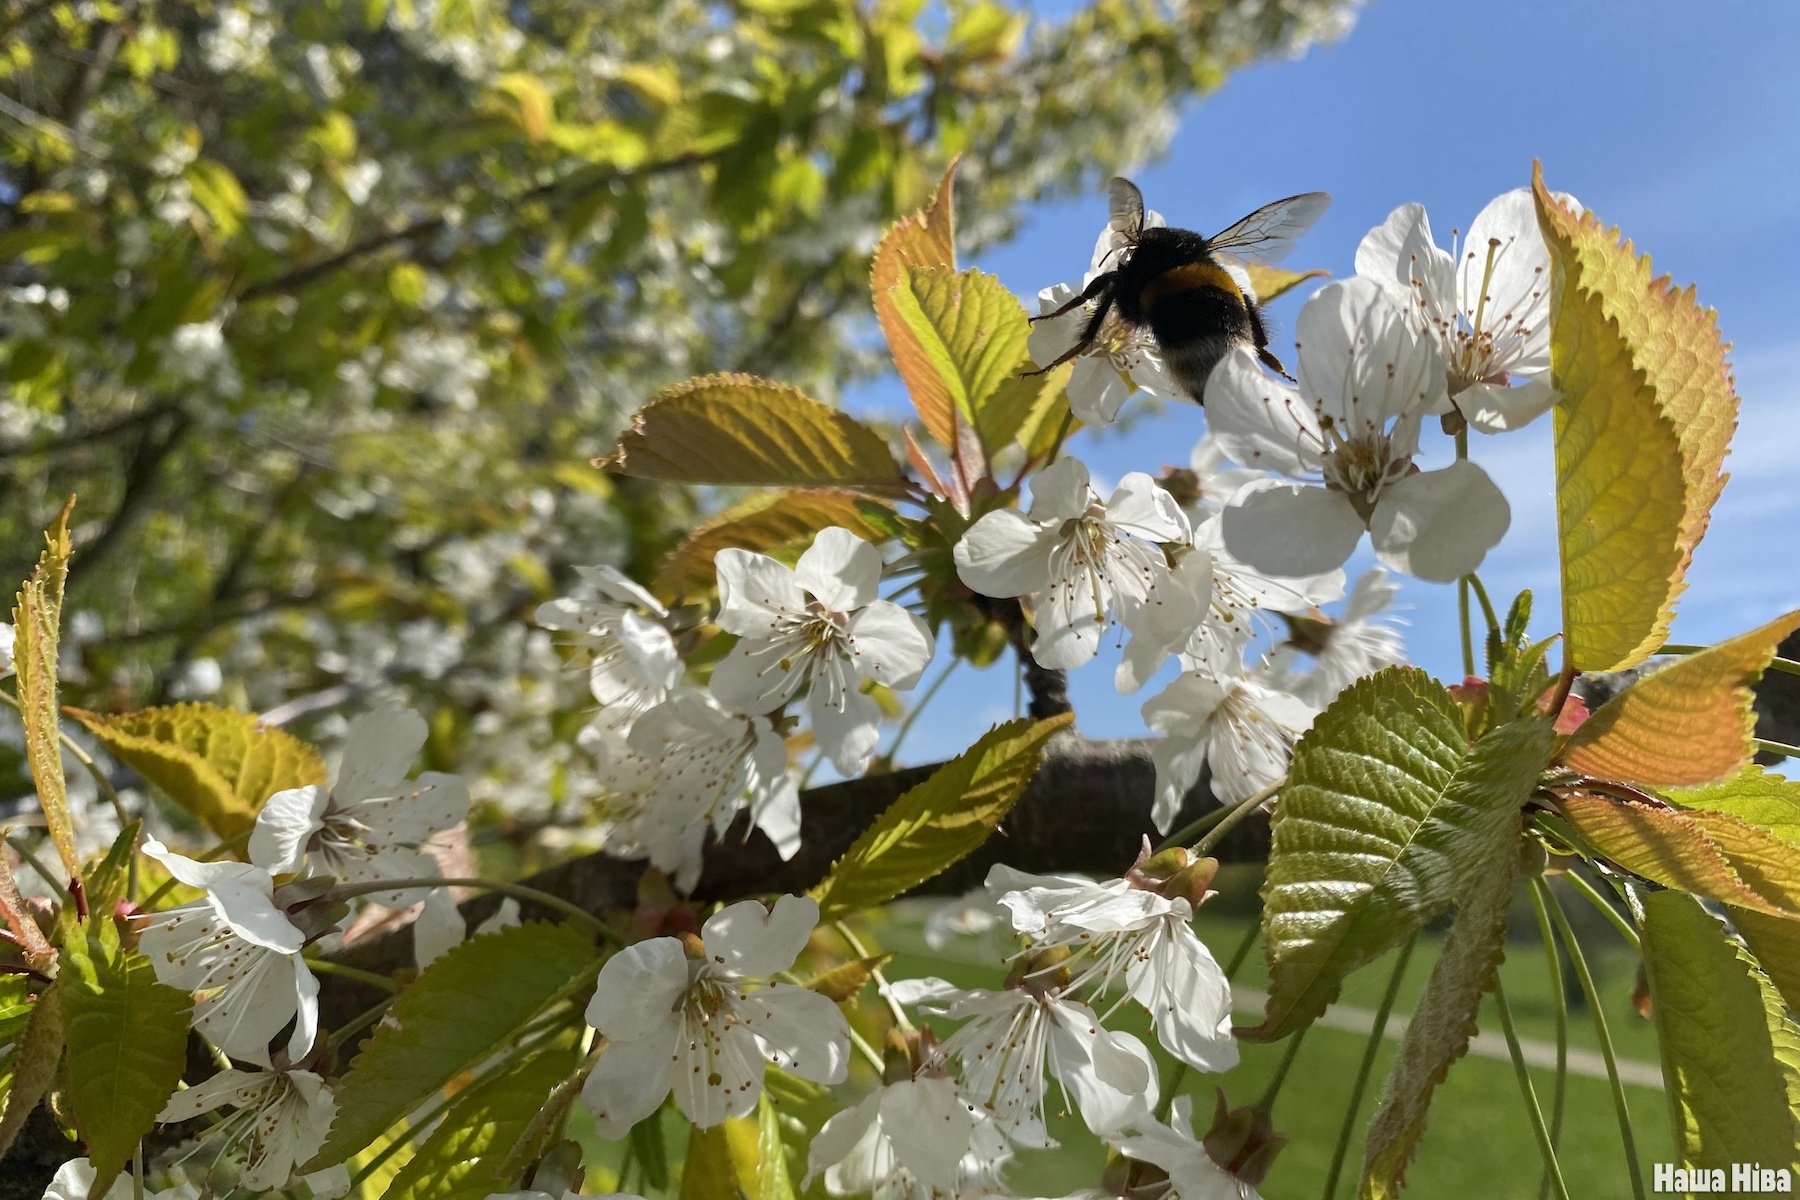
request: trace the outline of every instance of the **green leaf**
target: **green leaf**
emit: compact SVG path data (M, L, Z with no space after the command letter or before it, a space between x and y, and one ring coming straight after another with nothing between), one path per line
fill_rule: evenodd
M756 1189L750 1200L794 1200L795 1194L789 1171L781 1128L776 1109L766 1092L760 1098L758 1108L758 1127Z
M1800 611L1789 613L1761 627L1678 660L1636 681L1600 708L1572 734L1560 758L1567 766L1599 778L1628 781L1657 788L1712 783L1748 766L1754 753L1755 715L1751 687L1771 662L1778 644L1800 625Z
M64 947L64 968L59 980L68 1053L66 1098L73 1121L86 1144L95 1173L92 1193L103 1196L175 1089L184 1071L192 1001L190 995L159 983L147 957L120 949L115 925L109 918L93 921L94 935L70 940Z
M0 975L0 1114L4 1111L12 1077L15 1069L19 1039L29 1022L35 1004L33 988L38 984L26 975Z
M878 320L896 363L919 360L926 353L902 314L895 289L909 269L955 268L953 184L956 163L952 161L939 183L931 203L892 226L878 245L871 269L871 291ZM948 393L940 389L914 390L908 379L908 392L927 432L944 446L955 446L955 410Z
M541 1051L468 1087L447 1110L442 1121L397 1174L383 1195L384 1200L482 1200L490 1194L507 1191L511 1181L500 1173L508 1155L544 1103L551 1090L574 1069L578 1056L573 1043Z
M311 747L279 728L262 726L256 715L203 703L187 703L110 716L73 708L65 710L112 751L220 837L230 839L249 830L262 803L276 791L327 782L323 762Z
M130 871L137 845L142 821L132 821L121 831L105 856L89 866L83 878L89 910L98 920L109 919L119 903L127 898Z
M1580 671L1617 671L1640 663L1665 641L1686 562L1681 533L1688 514L1688 492L1677 428L1633 360L1633 348L1607 313L1604 297L1584 288L1580 261L1557 224L1558 205L1539 180L1536 184L1539 220L1551 251L1551 380L1562 396L1555 410L1556 493L1566 645L1570 663Z
M1033 434L1042 431L1048 414L1055 413L1056 419L1044 433L1052 438L1060 427L1061 415L1068 411L1065 390L1073 372L1073 363L1066 363L1042 374L1026 375L1021 373L1035 369L1027 354L976 414L976 430L990 458L1015 438L1031 453L1044 453L1044 448L1033 448Z
M1792 1023L1769 1008L1773 991L1763 973L1726 935L1724 928L1692 897L1672 890L1645 895L1642 944L1678 1156L1689 1166L1730 1170L1732 1163L1790 1164L1800 1139L1779 1054L1790 1055L1795 1046Z
M804 986L838 1003L852 1000L875 974L894 956L890 952L878 955L854 959L824 972L805 982Z
M1733 925L1762 966L1770 981L1792 1012L1800 1013L1800 919L1779 917L1748 909L1728 906L1727 914Z
M12 1053L11 1078L4 1098L4 1109L0 1119L0 1157L4 1156L33 1110L51 1087L62 1057L64 1041L60 982L43 987Z
M738 1182L725 1124L706 1129L692 1128L683 1167L679 1200L739 1200Z
M653 1190L662 1191L667 1189L669 1168L667 1148L663 1128L661 1108L632 1127L629 1137L632 1150L648 1184Z
M890 506L851 491L827 489L793 489L758 492L699 525L665 558L654 582L654 592L665 601L708 596L715 588L713 560L719 550L733 547L781 556L783 550L797 551L822 529L839 525L872 542L887 540L887 530L876 522L883 515L894 515Z
M496 76L492 85L496 94L495 108L518 126L530 142L537 143L544 141L555 118L553 99L544 82L527 72L507 72Z
M641 411L609 457L595 464L634 477L675 482L761 486L835 486L896 490L901 484L900 470L880 433L789 386L743 375L720 374L698 378L662 391Z
M982 845L1036 774L1046 741L1073 721L1073 713L1038 721L1014 720L992 729L965 752L938 769L927 780L904 793L855 842L811 894L820 902L820 922L828 922L887 901L930 879Z
M892 290L895 309L913 337L895 348L895 363L921 411L928 405L917 396L928 392L930 407L952 405L966 423L980 428L980 415L1006 380L1030 360L1025 350L1030 327L1024 308L996 277L974 270L958 272L947 266L904 267ZM990 454L1011 438L985 445Z
M29 579L21 587L13 614L16 636L13 653L18 702L24 729L26 749L40 805L52 840L70 878L79 877L80 861L67 802L57 705L57 664L62 603L72 548L67 526L76 499L71 495L45 536L47 545Z
M1471 751L1463 732L1461 711L1446 690L1417 668L1394 667L1360 680L1340 695L1299 741L1271 823L1273 841L1264 887L1263 933L1272 974L1263 1024L1238 1035L1253 1040L1276 1040L1309 1023L1336 997L1344 976L1405 940L1446 907L1498 855L1512 855L1516 817L1549 757L1552 727L1539 717L1514 721L1485 734Z
M1423 1135L1433 1094L1474 1037L1483 997L1493 989L1505 948L1507 918L1518 862L1516 853L1490 855L1470 885L1459 891L1456 915L1423 993L1409 1021L1398 1056L1384 1091L1384 1102L1369 1127L1364 1177L1359 1195L1364 1200L1393 1200L1399 1196L1403 1175ZM1515 844L1523 826L1521 812L1513 810L1509 840Z
M229 168L214 160L201 158L188 165L184 174L193 198L211 222L221 240L230 240L241 231L249 203L247 195L237 178Z
M438 1089L507 1044L525 1023L547 1006L593 984L600 955L584 938L562 926L532 922L468 940L435 961L397 997L388 1015L352 1063L337 1090L338 1113L325 1144L306 1171L340 1162L366 1145Z
M1800 849L1800 780L1793 780L1752 765L1724 783L1706 787L1667 791L1664 797L1682 808L1729 814L1757 827Z

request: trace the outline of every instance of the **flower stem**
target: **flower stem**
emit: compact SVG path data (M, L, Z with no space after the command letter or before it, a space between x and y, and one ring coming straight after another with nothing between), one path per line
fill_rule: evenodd
M1555 1149L1538 1103L1502 984L1496 978L1494 997L1523 1099L1544 1163L1546 1173L1556 1200L1569 1200L1569 1193L1561 1172Z
M306 966L319 973L337 976L371 985L385 991L391 995L400 992L402 985L386 976L341 964L324 958L306 958Z
M1637 932L1626 919L1588 880L1573 872L1565 872L1561 877L1590 901L1614 926L1632 947L1634 951L1640 951L1640 940Z
M1309 1026L1299 1030L1288 1039L1288 1045L1282 1058L1262 1097L1257 1101L1254 1107L1266 1117L1272 1113L1273 1107L1294 1062Z
M1771 753L1793 758L1800 758L1800 747L1772 740L1758 738L1754 739L1755 747L1758 752Z
M1252 923L1246 934L1239 944L1225 970L1225 977L1228 983L1234 979L1236 974L1248 957L1251 950L1258 940L1261 932L1260 920Z
M10 848L40 876L58 895L66 904L70 898L68 887L53 874L46 867L33 853L18 840L9 836L4 839L6 846Z
M1555 998L1555 1013L1557 1062L1550 1131L1552 1150L1559 1148L1565 1108L1568 1052L1568 1007L1561 961L1540 885L1542 876L1532 879L1531 899L1546 957L1550 986ZM1547 1173L1540 1186L1539 1197L1543 1200L1549 1196L1550 1182Z
M1546 879L1533 880L1534 896L1541 892L1540 905L1547 908L1567 950L1576 976L1594 1018L1595 1028L1607 1070L1635 1200L1644 1200L1645 1194L1632 1120L1602 1002L1584 954L1564 913Z
M1417 940L1416 934L1406 941L1400 951L1379 1007L1352 1086L1351 1098L1344 1117L1328 1171L1322 1200L1333 1200L1341 1174L1356 1121L1385 1033L1385 1029Z
M338 899L347 899L367 894L416 888L463 887L493 891L560 912L590 932L621 946L628 944L625 936L568 900L522 884L471 877L414 877L399 879L384 879L337 885L330 894Z
M1157 852L1188 843L1213 827L1234 809L1222 806L1196 819L1186 826L1162 839L1154 848Z
M1487 591L1476 573L1472 572L1466 577L1481 607L1486 624L1490 632L1499 633L1501 629L1497 614Z
M1470 611L1470 590L1468 576L1458 579L1457 596L1462 664L1465 678L1472 678L1475 674L1475 664Z
M887 981L879 967L872 970L872 977L877 985L879 994L883 997L897 1026L904 1031L911 1032L913 1027L903 1008L889 993ZM864 959L873 957L845 920L834 921L834 927L845 940L854 954Z
M1284 775L1245 801L1230 810L1192 849L1192 854L1197 857L1204 857L1237 825L1254 812L1261 810L1287 781Z
M1163 1086L1163 1094L1154 1114L1155 1119L1166 1124L1169 1119L1174 1101L1188 1071L1188 1065L1185 1061L1175 1060L1168 1079Z

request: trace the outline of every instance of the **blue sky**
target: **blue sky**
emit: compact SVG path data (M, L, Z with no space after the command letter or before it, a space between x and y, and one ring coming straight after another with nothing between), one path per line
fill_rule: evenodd
M1716 641L1800 605L1800 270L1800 72L1800 5L1751 0L1512 0L1507 4L1438 0L1376 0L1341 43L1238 73L1220 92L1187 110L1167 156L1134 172L1149 204L1174 223L1212 232L1268 200L1304 190L1329 190L1335 203L1288 263L1350 275L1356 242L1401 202L1423 202L1441 243L1499 192L1528 183L1533 157L1543 160L1547 180L1623 230L1654 263L1718 311L1744 401L1727 486L1691 570L1673 634L1680 641ZM1536 593L1539 636L1556 629L1556 563L1549 418L1515 435L1476 439L1471 452L1498 480L1513 506L1512 528L1480 572L1499 605L1526 586ZM1103 196L1031 209L1019 238L976 261L1021 295L1079 276L1106 211ZM984 673L966 669L921 717L900 759L927 762L965 747L978 728L1012 715L1012 673L1004 662ZM1175 404L1122 435L1074 438L1070 447L1104 479L1182 462L1205 427L1200 409ZM1447 680L1461 675L1453 588L1407 581L1400 595L1412 659ZM1140 696L1119 698L1110 687L1115 649L1072 677L1080 728L1091 736L1141 735ZM850 401L858 409L904 410L904 391L891 379L873 384ZM1289 352L1297 297L1274 305L1274 348ZM1373 561L1365 550L1350 564L1353 572Z

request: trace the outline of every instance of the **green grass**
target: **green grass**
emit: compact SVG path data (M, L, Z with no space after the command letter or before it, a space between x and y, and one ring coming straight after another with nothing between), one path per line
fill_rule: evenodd
M1429 1200L1536 1200L1542 1176L1541 1161L1511 1062L1470 1056L1457 1063L1437 1092L1419 1156L1406 1173L1406 1193ZM1323 1185L1367 1035L1315 1026L1308 1032L1274 1109L1274 1123L1290 1140L1261 1189L1266 1200L1324 1200ZM1559 1158L1571 1198L1609 1200L1631 1195L1610 1087L1606 1079L1569 1075ZM897 953L887 972L892 979L937 974L961 986L998 986L1007 947L998 937L960 939L939 955L924 947L921 924L937 902L900 902L863 922L869 937ZM1578 926L1620 1058L1656 1063L1655 1033L1630 1003L1637 956L1566 888L1557 888L1565 909ZM1051 1113L1051 1132L1063 1144L1054 1151L1020 1151L1007 1179L1020 1196L1058 1197L1097 1184L1105 1150L1074 1114ZM1546 959L1527 908L1520 907L1501 974L1521 1037L1554 1043L1556 1003ZM1223 1087L1232 1105L1253 1104L1264 1092L1286 1045L1243 1045L1240 1066L1221 1076L1187 1073L1183 1083L1202 1124L1210 1119L1216 1087ZM1223 964L1256 924L1253 876L1222 879L1223 894L1203 910L1195 929ZM1626 1087L1646 1181L1652 1164L1672 1157L1669 1122L1660 1090ZM1364 1132L1398 1048L1391 1035L1381 1049L1334 1200L1352 1197L1360 1174ZM590 1148L588 1191L607 1190L616 1179L623 1144L595 1142L577 1104L570 1131ZM1346 983L1340 1002L1372 1010L1378 1006L1392 968L1392 956L1358 971ZM1428 932L1408 966L1394 1012L1411 1012L1434 963L1442 934ZM1156 1053L1166 1081L1171 1065L1149 1036L1146 1014L1129 1005L1108 1023L1140 1036ZM1579 1006L1568 1013L1570 1046L1598 1050L1591 1014ZM671 1107L664 1107L663 1120L671 1159L679 1159L687 1130ZM1256 988L1266 985L1266 966L1258 946L1246 960L1237 981ZM854 1017L865 1033L878 1036L881 1008L869 992ZM1548 1120L1555 1072L1533 1069L1533 1083ZM859 1063L844 1097L873 1085L872 1073ZM1479 1025L1484 1032L1500 1030L1491 1002ZM668 1195L680 1189L676 1166Z

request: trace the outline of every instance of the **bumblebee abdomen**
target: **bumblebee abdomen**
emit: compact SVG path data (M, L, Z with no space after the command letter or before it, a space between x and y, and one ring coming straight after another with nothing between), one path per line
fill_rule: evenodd
M1235 344L1256 345L1255 328L1247 302L1227 272L1212 263L1194 263L1168 270L1144 288L1145 316L1171 375L1187 394L1197 402L1202 402L1206 380L1213 368Z

